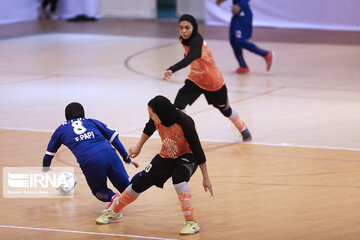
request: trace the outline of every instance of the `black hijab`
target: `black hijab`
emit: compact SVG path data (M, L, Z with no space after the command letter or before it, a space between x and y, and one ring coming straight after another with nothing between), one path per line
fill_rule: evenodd
M68 104L65 109L65 114L66 120L68 120L76 118L81 118L85 117L84 109L82 105L81 104L76 102L71 102L73 103Z
M152 99L148 102L148 106L151 108L154 113L158 115L159 119L161 120L161 124L165 126L165 127L169 127L175 123L179 116L179 112L178 111L175 107L170 101L170 100L163 96L159 95Z
M196 20L192 15L188 14L183 14L179 19L179 24L182 21L186 21L190 22L193 27L193 31L191 35L188 39L183 39L181 36L182 42L183 44L188 46L190 43L191 38L195 35L198 34L198 25Z

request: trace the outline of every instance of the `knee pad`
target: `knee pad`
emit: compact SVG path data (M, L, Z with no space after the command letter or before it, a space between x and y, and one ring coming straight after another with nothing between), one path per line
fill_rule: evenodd
M225 105L218 106L220 105L214 105L215 108L219 109L220 112L226 117L230 117L232 113L232 109L229 105L228 103L224 106Z
M184 192L190 189L190 188L187 182L180 182L182 183L174 184L174 187L177 194Z

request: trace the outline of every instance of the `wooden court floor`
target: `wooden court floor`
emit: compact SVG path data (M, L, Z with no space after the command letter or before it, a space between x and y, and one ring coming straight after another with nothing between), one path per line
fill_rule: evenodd
M228 86L231 105L237 110L253 134L253 143L242 143L234 127L218 111L207 105L203 97L186 110L194 119L207 157L209 174L216 194L212 197L203 190L200 170L190 180L194 200L195 214L201 226L200 232L192 236L179 236L178 231L182 228L183 218L175 192L169 180L163 190L152 187L124 210L124 217L117 223L101 226L94 224L105 204L93 197L71 152L63 146L53 160L53 166L73 166L79 183L72 199L54 199L0 198L0 239L201 239L227 239L332 240L343 239L356 240L360 238L360 123L360 70L359 66L360 46L352 44L267 41L257 41L258 45L276 52L274 66L270 72L265 72L265 63L261 58L246 52L246 58L251 70L249 75L233 75L236 65L228 40L209 38L208 43ZM187 70L178 71L170 82L160 80L163 72L183 56L183 50L175 37L138 36L122 34L53 32L34 35L18 36L0 40L0 165L6 167L40 166L51 134L64 120L64 108L69 102L78 101L84 105L87 116L103 121L120 133L120 139L127 149L135 143L147 120L146 105L153 96L161 94L173 100L187 74ZM160 149L160 142L155 132L138 158L142 169ZM130 176L138 171L126 164ZM1 192L6 181L1 171Z

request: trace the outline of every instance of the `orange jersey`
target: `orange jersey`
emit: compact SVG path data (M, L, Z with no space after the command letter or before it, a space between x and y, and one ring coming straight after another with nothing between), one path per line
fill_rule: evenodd
M192 81L201 88L207 91L216 91L220 89L225 85L224 80L222 75L215 63L212 53L206 42L207 41L203 41L201 56L202 57L195 60L191 63L191 70L187 78ZM189 53L190 46L181 45L185 48L185 55Z
M179 115L173 124L169 127L167 127L162 124L155 124L151 117L146 124L143 133L150 136L157 130L158 130L162 143L162 147L159 155L163 158L168 158L175 159L185 154L189 154L189 153L194 155L195 161L199 165L206 162L206 158L204 153L197 133L195 128L195 124L191 117L187 115L179 110L177 110Z
M158 131L161 138L162 143L162 147L160 152L160 156L163 158L170 158L174 159L184 154L193 152L190 149L189 145L184 135L182 128L179 124L175 124L168 128L161 124L159 124L155 127Z

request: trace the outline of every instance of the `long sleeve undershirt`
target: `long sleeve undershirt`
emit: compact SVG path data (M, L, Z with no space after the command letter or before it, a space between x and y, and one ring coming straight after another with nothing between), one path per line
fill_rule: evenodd
M186 67L194 61L199 58L201 58L202 51L203 39L201 35L199 34L195 34L191 39L189 44L190 48L187 55L180 61L167 69L170 70L173 72L173 73L181 69Z
M124 162L131 162L131 161L130 157L128 160L127 157L128 154L124 147L120 141L118 137L116 137L111 143L117 150L120 154L122 157Z
M195 127L195 125L192 119L184 113L183 114L180 110L180 116L175 123L179 124L182 128L185 137L188 143L190 148L194 155L195 161L196 163L201 164L206 162L206 158L203 150L197 133ZM149 119L149 120L145 126L143 133L149 136L150 136L155 132L156 128L156 127L152 119Z

